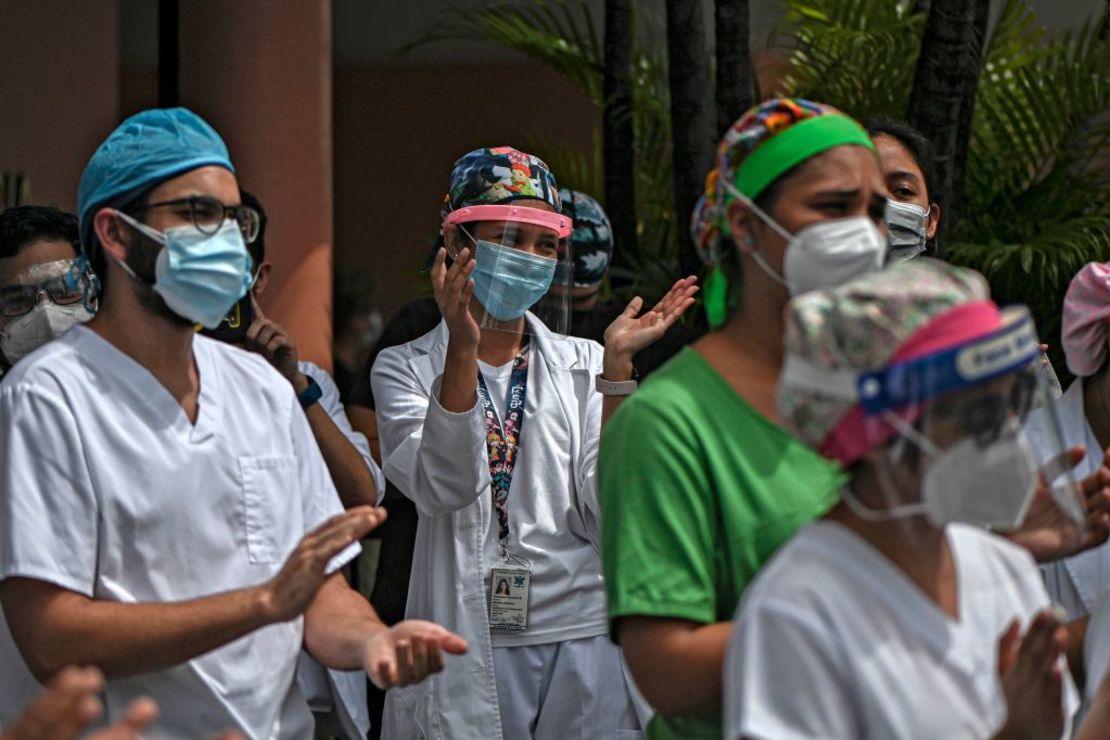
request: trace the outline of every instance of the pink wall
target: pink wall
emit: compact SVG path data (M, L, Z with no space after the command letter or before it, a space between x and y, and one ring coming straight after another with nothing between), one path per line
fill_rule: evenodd
M0 16L0 144L0 170L19 170L29 175L33 201L74 210L78 178L92 151L117 123L118 97L117 9L116 1L74 2L69 0L36 0L32 2L4 2Z
M332 179L331 22L329 0L307 0L277 3L266 0L191 0L181 3L180 52L180 102L203 116L225 137L242 185L256 193L265 206L269 219L266 243L268 260L274 264L273 276L262 303L269 316L285 326L296 341L301 357L331 369Z
M360 268L374 276L384 312L389 316L404 302L428 290L427 277L419 273L439 226L438 213L453 162L464 153L482 146L512 145L526 150L535 139L558 144L572 144L589 151L594 126L601 120L590 100L567 81L537 64L526 62L502 62L492 66L478 59L467 64L344 66L334 69L335 155L334 159L336 263L348 268Z

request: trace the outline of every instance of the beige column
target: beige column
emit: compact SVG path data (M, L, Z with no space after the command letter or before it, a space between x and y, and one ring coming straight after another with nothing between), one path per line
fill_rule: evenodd
M262 303L268 315L289 329L303 357L331 370L332 169L331 6L328 0L188 0L180 3L180 102L208 120L226 140L242 186L258 195L268 214L267 259L274 264L273 276Z
M5 2L0 9L0 138L0 171L23 172L29 180L31 202L74 210L78 180L93 150L118 123L118 102L119 56L117 42L117 3L113 0L74 3L69 0L37 0L33 2Z

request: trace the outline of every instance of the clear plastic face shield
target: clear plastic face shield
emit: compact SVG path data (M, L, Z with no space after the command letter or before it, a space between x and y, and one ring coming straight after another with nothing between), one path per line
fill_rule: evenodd
M956 521L1004 533L1048 521L1078 543L1085 530L1085 505L1071 469L1031 316L1024 306L1004 310L1002 328L974 341L894 364L882 370L853 377L858 406L835 433L846 447L857 443L863 455L852 469L852 479L841 494L849 508L863 519L903 524L911 537L916 519L923 516L937 528ZM1047 420L1043 433L1028 434L1024 424L1034 405L1042 408Z
M23 270L0 288L0 314L3 318L0 328L0 354L7 363L14 363L47 342L59 336L76 324L88 322L94 315L97 307L98 284L84 257L71 260L60 260L32 265Z
M462 208L451 212L444 221L443 233L448 255L454 260L465 247L476 263L471 275L474 285L471 309L482 331L497 331L533 333L534 327L528 315L541 322L554 334L565 335L569 329L571 297L571 220L555 212L522 205L487 205Z

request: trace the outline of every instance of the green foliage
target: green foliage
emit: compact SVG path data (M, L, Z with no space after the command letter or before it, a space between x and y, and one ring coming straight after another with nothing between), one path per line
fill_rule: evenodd
M1026 0L1006 0L984 45L984 64L979 83L961 216L947 247L950 260L983 271L1001 302L1027 302L1034 310L1042 336L1058 346L1060 305L1070 278L1086 261L1110 259L1110 126L1110 44L1096 33L1104 19L1094 19L1078 31L1054 38L1039 26ZM786 0L787 15L772 41L773 51L785 58L786 72L776 92L825 101L861 118L878 114L901 118L906 114L925 19L910 0ZM664 39L659 18L644 4L638 4L633 94L639 243L635 254L621 255L612 275L630 281L632 290L660 296L677 274L675 228L686 228L687 214L674 214L669 103ZM584 0L520 0L492 4L481 10L452 10L416 44L459 38L481 40L515 50L560 72L601 107L603 63L600 32ZM600 135L589 153L533 136L534 151L549 160L564 185L602 196Z
M786 56L788 69L780 85L781 94L826 102L859 118L875 115L902 117L907 109L924 22L924 14L911 12L911 3L901 0L786 0L787 13L779 33L778 50Z
M674 219L669 93L664 36L660 18L644 4L637 4L637 42L633 50L632 109L636 159L635 178L638 244L635 252L618 254L610 275L627 286L621 293L640 293L649 299L663 295L673 282L679 267L673 229ZM439 22L406 48L447 41L470 40L495 44L522 54L558 72L587 95L600 110L604 104L603 89L604 58L601 32L585 0L510 0L490 4L480 9L449 8ZM589 193L604 204L601 135L596 129L591 150L586 152L537 132L525 132L525 146L550 165L562 186Z
M1038 23L1026 0L1005 0L985 45L966 171L961 217L947 244L949 260L979 270L989 278L997 301L1028 303L1034 311L1041 334L1053 347L1057 367L1063 369L1058 344L1062 300L1071 277L1085 262L1110 259L1110 178L1106 166L1110 153L1110 45L1097 37L1098 21L1094 20L1076 32L1053 38ZM912 3L886 0L790 0L782 37L789 70L783 82L783 93L825 101L861 117L877 114L905 117L924 23L924 15L912 12Z
M951 261L977 268L988 277L998 301L1028 303L1033 308L1041 335L1054 346L1057 367L1064 368L1058 342L1062 301L1071 278L1085 262L1110 260L1110 117L1110 43L1098 39L1094 22L1058 39L1048 39L1043 30L1034 26L1032 14L1020 0L1009 0L989 45L978 97L968 161L962 216L948 249Z

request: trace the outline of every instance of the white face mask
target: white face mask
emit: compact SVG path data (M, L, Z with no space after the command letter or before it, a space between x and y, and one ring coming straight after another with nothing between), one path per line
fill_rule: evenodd
M1038 475L1035 459L1023 429L1017 420L1008 421L997 440L983 448L972 435L942 451L934 443L896 415L888 414L887 419L932 460L923 477L920 502L910 503L883 510L868 508L846 487L842 494L850 509L862 518L875 521L924 514L938 527L954 522L1004 530L1015 529L1022 523L1035 495Z
M89 321L94 315L81 303L70 305L58 305L48 302L40 302L28 313L14 320L0 331L0 351L8 362L14 364L44 344L64 333L74 325Z
M1005 429L998 440L983 449L971 436L946 449L937 452L923 479L922 496L927 516L938 526L951 522L962 522L987 528L1014 529L1022 523L1036 491L1037 471L1028 441L1020 425L1014 422L1013 427Z
M786 287L792 297L822 288L835 287L882 268L886 257L887 243L881 232L867 216L860 216L815 223L791 234L730 183L725 182L724 186L733 196L744 203L764 222L787 240L782 275L769 266L758 251L752 254L753 259L773 279Z

